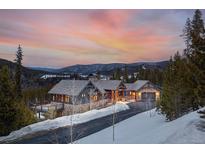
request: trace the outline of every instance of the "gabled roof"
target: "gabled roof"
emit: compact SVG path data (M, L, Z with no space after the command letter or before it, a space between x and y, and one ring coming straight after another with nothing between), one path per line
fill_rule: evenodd
M127 89L127 90L131 90L134 83L125 83L125 85Z
M137 91L150 81L146 80L137 80L137 81L133 83L129 83L125 84L125 85L128 91L129 90Z
M120 86L121 82L120 80L95 80L91 82L103 93L106 91L104 90L115 90Z
M89 82L90 84L90 81L86 80L62 80L52 88L48 93L51 94L61 94L73 96L78 96L81 91L86 87Z

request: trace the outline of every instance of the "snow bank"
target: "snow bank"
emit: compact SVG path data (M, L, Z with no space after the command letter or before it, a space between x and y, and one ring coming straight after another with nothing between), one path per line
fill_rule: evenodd
M48 120L30 125L13 132L12 132L7 136L0 137L0 141L7 141L16 139L25 135L32 134L36 132L42 131L55 129L61 127L69 126L71 123L71 116L64 116L52 120ZM114 108L117 113L118 112L129 109L129 106L125 104L116 104L115 107L115 109L114 106L109 106L109 107L98 110L97 109L82 113L73 115L72 117L73 121L73 124L78 124L86 122L92 120L109 115L113 113L113 110Z
M115 142L113 142L112 137L112 127L107 128L101 131L81 139L76 142L79 143L86 143L96 144L103 143L107 144L112 143L118 143L123 144L132 143L141 143L145 144L152 143L152 144L159 143L205 143L205 120L201 119L200 118L197 112L193 112L175 120L171 122L166 122L164 116L160 115L153 109L153 110L139 114L121 122L115 125ZM204 130L200 130L199 124L203 124Z

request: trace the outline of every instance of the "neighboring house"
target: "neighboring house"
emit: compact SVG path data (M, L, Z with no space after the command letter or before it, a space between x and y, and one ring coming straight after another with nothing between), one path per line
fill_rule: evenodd
M51 74L46 74L42 76L41 75L41 79L55 78L70 78L70 75L68 74L61 75Z
M137 80L137 81L133 83L128 83L124 85L127 87L127 98L129 99L133 99L137 101L155 101L160 99L160 89L158 88L153 84L150 81L146 80Z
M100 80L110 80L110 77L106 75L100 75Z
M62 80L57 84L48 92L51 96L51 101L54 102L60 102L70 104L85 104L90 102L101 100L103 95L102 94L100 90L90 81L86 80Z

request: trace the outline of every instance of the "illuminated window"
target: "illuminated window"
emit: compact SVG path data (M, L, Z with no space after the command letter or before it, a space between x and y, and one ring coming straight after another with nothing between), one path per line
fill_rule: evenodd
M160 96L160 93L158 92L156 92L156 100L159 100Z
M65 102L69 102L69 96L65 96Z
M138 95L138 99L141 99L141 93L139 91Z
M132 96L135 96L135 92L132 92Z
M97 101L97 96L98 95L94 96L94 101Z

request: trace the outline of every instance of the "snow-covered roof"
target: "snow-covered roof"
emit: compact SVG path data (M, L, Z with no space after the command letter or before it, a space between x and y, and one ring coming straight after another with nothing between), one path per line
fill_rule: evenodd
M106 91L104 90L115 90L120 86L121 82L120 80L95 80L91 82L103 93Z
M125 83L125 85L127 89L128 90L132 89L133 83Z
M100 92L104 93L106 89L107 90L115 90L120 86L121 82L120 80L95 80L91 81L87 80L62 80L51 89L48 93L51 94L57 94L66 95L75 96L79 95L79 94L87 85L87 84L91 82L96 88L100 90Z
M150 81L146 80L137 80L137 81L133 83L129 83L125 84L125 85L128 91L129 90L137 91Z
M79 95L79 94L86 86L90 81L86 80L62 80L52 88L48 93L51 94L59 94L63 95L62 94L66 95L75 96Z

